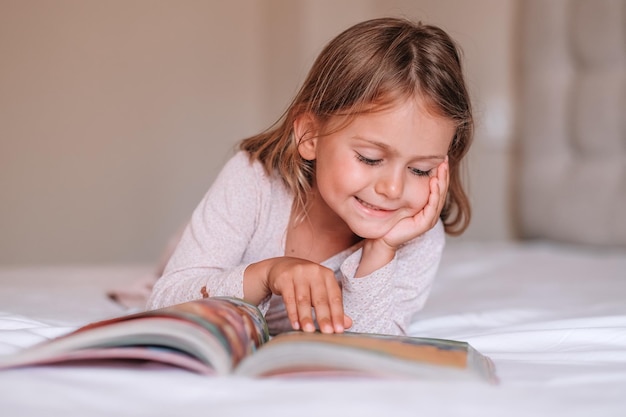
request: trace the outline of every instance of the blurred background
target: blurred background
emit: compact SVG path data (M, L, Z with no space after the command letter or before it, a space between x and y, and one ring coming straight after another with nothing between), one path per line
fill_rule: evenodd
M502 241L514 238L508 192L514 131L515 17L517 0L205 0L111 0L107 1L59 0L0 0L0 265L87 264L137 263L156 261L170 237L185 222L240 139L265 129L282 114L323 45L345 28L364 19L383 16L403 16L441 26L455 38L464 52L467 79L476 114L477 130L467 167L468 187L474 211L472 225L460 239Z

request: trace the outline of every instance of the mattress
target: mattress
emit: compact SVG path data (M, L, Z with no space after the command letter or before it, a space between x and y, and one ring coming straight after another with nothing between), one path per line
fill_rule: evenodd
M278 416L414 416L419 414L443 416L465 415L496 416L626 416L626 254L622 252L539 243L493 243L455 242L447 246L440 270L425 308L416 317L410 330L412 335L466 340L494 360L501 382L497 387L472 381L382 380L360 378L284 379L259 380L236 377L213 378L173 369L137 369L85 367L41 367L0 372L0 408L2 416L154 416L158 415L213 416L265 415ZM8 354L86 323L128 312L105 296L107 289L128 283L151 271L150 265L0 268L0 354Z

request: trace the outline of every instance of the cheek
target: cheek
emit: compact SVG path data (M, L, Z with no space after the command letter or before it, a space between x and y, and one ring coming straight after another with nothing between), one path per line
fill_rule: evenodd
M365 166L357 161L353 158L338 158L328 161L318 161L316 176L318 180L318 186L323 180L324 186L329 186L334 189L348 189L354 191L355 188L361 187L363 183L368 181L368 172Z
M407 205L416 213L423 209L425 206L427 204L430 192L429 182L429 178L419 178L409 187L407 197Z

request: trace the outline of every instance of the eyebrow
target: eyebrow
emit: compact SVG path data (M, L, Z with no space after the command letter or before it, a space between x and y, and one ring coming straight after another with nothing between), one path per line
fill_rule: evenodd
M367 139L359 136L355 136L352 138L369 143L382 149L388 152L397 154L397 151L385 143L370 139ZM419 155L412 157L412 159L419 160L444 160L446 155Z

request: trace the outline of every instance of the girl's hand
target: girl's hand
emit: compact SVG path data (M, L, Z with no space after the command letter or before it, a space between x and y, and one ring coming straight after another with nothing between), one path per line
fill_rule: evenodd
M449 180L449 172L448 161L447 157L437 168L436 176L430 178L429 186L430 190L428 201L422 210L411 217L402 219L385 235L378 239L369 239L364 242L361 260L356 272L356 277L366 276L390 262L394 257L398 247L424 233L435 226L445 203Z
M391 248L396 248L433 228L439 219L440 215L445 203L449 182L449 172L448 157L437 167L436 175L430 178L430 192L428 200L424 208L413 216L402 219L381 239Z
M282 296L288 317L294 329L309 332L316 331L312 313L314 309L317 323L321 332L325 333L342 332L352 324L351 319L344 314L341 289L335 278L333 271L316 263L299 258L285 257L279 257L265 260L249 266L244 275L244 294L246 290L246 281L257 281L265 289L260 291L266 296L270 293ZM257 293L260 289L255 285Z

